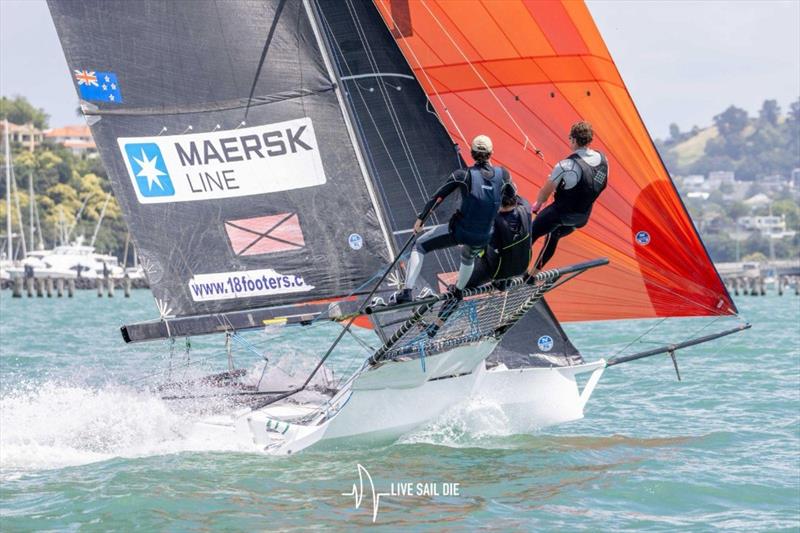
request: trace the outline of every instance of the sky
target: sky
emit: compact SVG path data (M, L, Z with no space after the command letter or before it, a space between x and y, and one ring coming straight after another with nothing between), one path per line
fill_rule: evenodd
M652 136L665 138L673 121L683 130L710 125L713 117L730 105L740 106L755 116L764 99L777 99L784 112L800 95L800 0L775 1L715 0L696 1L680 0L663 1L589 0L587 4ZM0 0L0 94L5 96L24 95L33 104L49 113L53 127L79 123L77 96L54 27L44 0Z

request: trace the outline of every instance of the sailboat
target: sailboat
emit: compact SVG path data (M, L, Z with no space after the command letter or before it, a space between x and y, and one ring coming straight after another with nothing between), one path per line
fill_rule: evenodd
M236 435L270 454L293 454L326 439L394 437L427 423L457 404L485 395L537 428L582 418L584 407L606 367L679 349L738 331L747 325L636 354L585 363L558 321L697 316L735 316L738 312L708 256L584 4L570 2L477 2L468 10L462 3L348 0L265 1L218 4L211 2L48 2L80 99L159 309L159 319L121 327L125 342L224 334L229 355L235 343L251 348L239 332L270 325L302 329L333 321L343 328L301 383L282 388L242 383L235 368L200 381L242 400L239 409L204 421L204 430ZM597 147L607 154L612 170L608 188L598 202L591 223L562 244L551 269L538 273L533 284L512 278L503 292L489 285L467 290L459 309L432 338L427 327L451 297L441 291L459 264L450 250L427 258L422 276L432 293L415 303L381 308L370 303L399 285L416 214L449 171L470 164L461 151L468 138L482 132L495 139L495 161L509 169L523 196L533 196L546 178L550 166L566 154L568 125L582 118L595 123ZM354 327L371 327L380 344L346 377L333 381L325 367L335 359L338 342ZM199 398L183 383L162 387L165 399ZM455 207L445 201L425 223L445 223ZM591 375L581 391L575 376Z

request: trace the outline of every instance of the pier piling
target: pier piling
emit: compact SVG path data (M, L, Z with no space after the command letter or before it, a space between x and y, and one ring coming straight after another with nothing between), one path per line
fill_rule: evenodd
M107 278L107 294L109 298L113 298L114 297L115 285L114 280L111 278Z
M102 298L103 294L103 279L101 278L97 278L96 280L96 284L97 296L101 298Z
M45 279L46 294L48 298L52 298L53 297L53 293L54 285L53 279L49 277Z
M131 279L126 275L123 281L124 295L125 298L129 298L131 293Z
M58 297L62 299L64 292L64 279L59 277L56 281L56 292Z
M23 279L18 277L19 278L14 278L12 290L12 297L17 298L22 298L22 293Z
M29 277L25 279L26 290L28 298L29 297L33 297L34 295L34 285L35 281L33 277Z
M67 282L67 287L68 297L70 298L74 297L75 287L75 280L70 278Z
M44 279L40 278L39 277L36 281L36 296L39 297L43 297L44 295Z

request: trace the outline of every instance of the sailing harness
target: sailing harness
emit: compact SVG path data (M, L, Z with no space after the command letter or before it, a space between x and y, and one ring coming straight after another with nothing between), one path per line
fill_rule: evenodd
M489 242L493 229L494 219L500 208L503 190L507 182L505 178L507 171L501 167L490 167L493 174L489 177L485 176L478 167L474 166L468 169L469 182L468 180L469 192L463 196L461 207L450 219L449 228L457 243L478 247L484 246Z
M554 201L556 207L561 215L576 216L575 224L568 224L578 227L584 226L591 212L593 204L607 186L608 168L608 163L604 154L600 152L601 162L596 166L591 166L576 153L571 154L568 158L578 165L581 171L581 178L575 186L569 189L565 188L565 183L563 179L556 189Z
M500 248L489 247L487 259L492 266L496 265L492 274L492 280L506 279L523 274L529 264L531 256L531 216L530 207L524 204L518 203L511 212L498 214L495 221L493 241L502 244Z

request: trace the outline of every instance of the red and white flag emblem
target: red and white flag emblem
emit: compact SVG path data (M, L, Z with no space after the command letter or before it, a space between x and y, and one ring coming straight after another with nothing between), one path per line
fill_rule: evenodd
M75 70L74 72L75 78L79 85L95 86L96 88L98 85L98 81L94 70L90 72L85 70Z
M294 213L284 213L282 214L227 221L223 224L235 255L244 256L266 254L300 249L305 246L304 237L300 227L298 215Z

